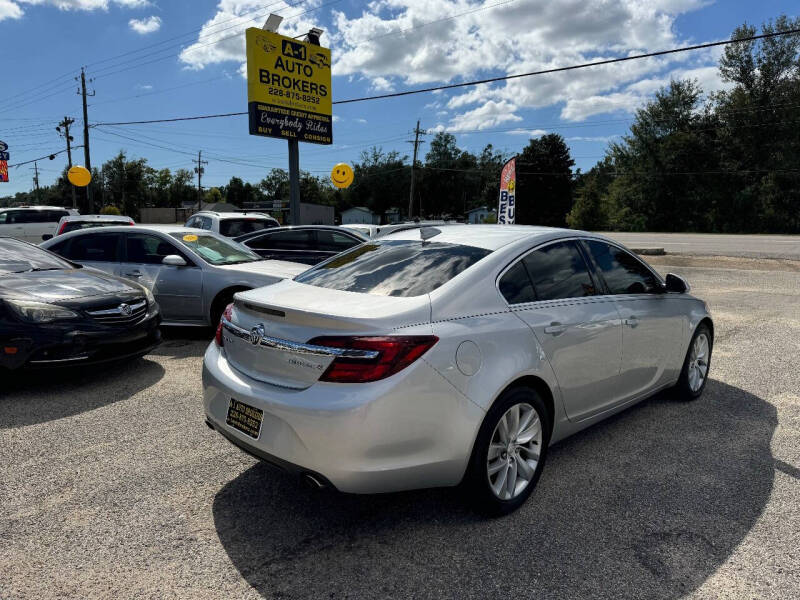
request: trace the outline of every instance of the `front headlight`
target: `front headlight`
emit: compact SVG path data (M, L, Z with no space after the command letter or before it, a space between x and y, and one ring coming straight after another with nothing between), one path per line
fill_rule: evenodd
M46 323L60 320L77 319L80 315L74 311L63 307L51 304L22 300L17 300L5 299L6 304L20 317L24 320L35 323Z

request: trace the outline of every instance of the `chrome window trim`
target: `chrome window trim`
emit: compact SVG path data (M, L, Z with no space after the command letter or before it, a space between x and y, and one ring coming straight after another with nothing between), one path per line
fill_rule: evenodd
M363 350L340 348L302 343L269 336L263 336L257 345L269 348L294 352L304 354L329 357L368 360L376 359L380 353L374 350ZM221 321L222 327L237 337L250 343L250 331L235 325L223 317Z

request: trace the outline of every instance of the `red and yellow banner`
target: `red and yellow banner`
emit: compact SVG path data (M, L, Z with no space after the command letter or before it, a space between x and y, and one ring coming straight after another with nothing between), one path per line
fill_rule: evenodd
M505 163L501 172L499 206L498 204L497 224L515 224L515 218L516 177L516 156Z
M9 178L7 161L3 160L0 163L0 182L9 182Z

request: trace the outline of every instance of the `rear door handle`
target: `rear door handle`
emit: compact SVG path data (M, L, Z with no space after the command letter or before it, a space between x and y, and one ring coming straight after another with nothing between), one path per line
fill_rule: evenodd
M557 322L552 322L550 325L545 327L544 330L545 333L554 335L558 335L566 331L567 327Z
M631 327L635 327L639 324L639 320L636 316L632 316L624 320L625 324L631 326Z

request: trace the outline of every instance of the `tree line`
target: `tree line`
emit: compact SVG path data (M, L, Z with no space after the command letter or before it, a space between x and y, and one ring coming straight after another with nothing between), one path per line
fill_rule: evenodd
M636 112L629 132L607 147L604 158L586 172L577 171L563 136L551 133L529 140L517 155L517 223L599 230L799 233L800 225L800 36L792 35L726 45L717 68L726 88L706 95L695 80L673 80ZM463 218L471 208L497 206L500 170L511 156L488 144L478 154L458 147L456 137L446 131L434 134L425 157L412 164L407 155L374 147L362 152L354 166L354 183L344 191L334 188L328 177L301 172L301 201L334 206L337 214L353 206L365 206L382 217L395 208L407 217L410 200L414 217ZM140 206L178 207L198 201L193 172L186 170L153 169L144 158L130 159L122 151L92 174L93 212L108 204L137 219ZM234 176L227 184L203 191L202 202L225 202L241 207L289 200L289 183L287 171L274 168L255 184ZM13 202L68 205L72 199L65 173L51 186L0 200L0 204ZM761 26L765 34L800 27L800 18L780 17ZM756 35L757 28L745 24L733 31L734 40ZM412 170L415 183L414 199L409 199Z

